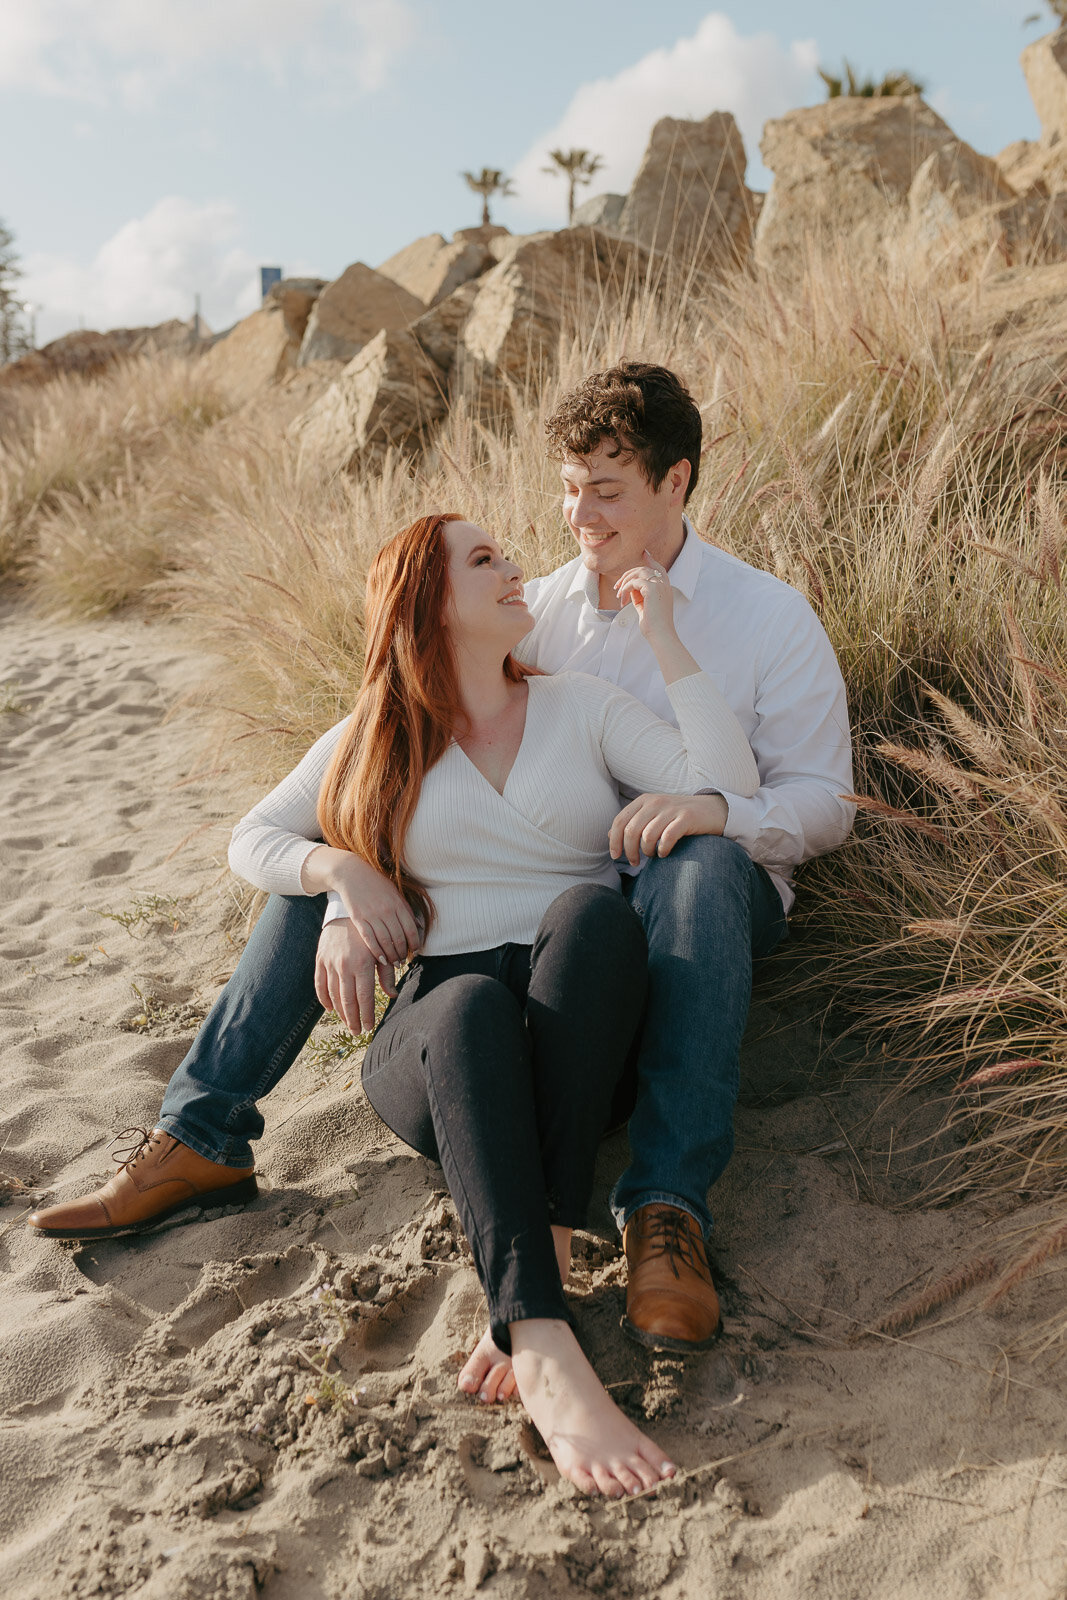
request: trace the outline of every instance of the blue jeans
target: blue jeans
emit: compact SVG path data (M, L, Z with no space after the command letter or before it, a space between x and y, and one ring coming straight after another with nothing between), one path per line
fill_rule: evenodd
M710 1229L707 1191L726 1166L733 1148L733 1110L738 1090L739 1052L748 1012L753 957L769 954L785 933L785 916L772 880L733 842L712 835L682 839L667 859L650 859L627 893L644 925L649 947L649 990L637 1063L637 1103L630 1125L631 1162L614 1189L612 1205L620 1227L638 1207L655 1200L677 1205ZM314 964L326 897L270 897L235 970L167 1088L158 1126L209 1159L232 1166L252 1165L251 1141L261 1137L265 1123L256 1106L294 1061L322 1012L314 992Z

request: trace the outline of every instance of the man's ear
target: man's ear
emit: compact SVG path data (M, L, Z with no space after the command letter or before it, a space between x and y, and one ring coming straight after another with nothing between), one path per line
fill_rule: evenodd
M692 469L690 461L684 458L669 469L666 480L670 492L672 504L684 504L687 490L692 473Z

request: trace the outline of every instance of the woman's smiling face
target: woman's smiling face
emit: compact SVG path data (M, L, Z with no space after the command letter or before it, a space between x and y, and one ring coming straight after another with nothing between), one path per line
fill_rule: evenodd
M496 541L481 528L466 522L451 522L446 525L445 532L449 555L450 604L448 610L448 626L457 644L472 645L481 641L499 643L503 656L533 628L534 620L526 606L522 594L523 576L521 568L505 557Z

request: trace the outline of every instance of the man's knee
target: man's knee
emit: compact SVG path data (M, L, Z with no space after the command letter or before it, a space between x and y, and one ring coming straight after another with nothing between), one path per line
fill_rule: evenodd
M709 899L743 892L747 901L753 869L751 859L736 841L715 835L694 835L682 838L667 857L653 857L645 865L638 879L634 895L634 905L649 905L653 900L682 901L694 897L705 904Z

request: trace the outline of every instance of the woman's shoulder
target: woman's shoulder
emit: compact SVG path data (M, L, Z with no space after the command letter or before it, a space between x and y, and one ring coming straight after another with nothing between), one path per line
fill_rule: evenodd
M537 694L555 710L572 709L582 722L601 726L605 714L609 707L621 701L628 701L633 698L611 681L580 671L565 670L554 673L532 677L529 681L538 685Z

